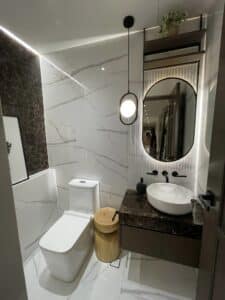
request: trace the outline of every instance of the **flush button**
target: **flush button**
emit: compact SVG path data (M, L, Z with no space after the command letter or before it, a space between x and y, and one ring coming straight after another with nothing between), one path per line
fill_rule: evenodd
M81 180L80 183L86 183L86 181L85 180Z

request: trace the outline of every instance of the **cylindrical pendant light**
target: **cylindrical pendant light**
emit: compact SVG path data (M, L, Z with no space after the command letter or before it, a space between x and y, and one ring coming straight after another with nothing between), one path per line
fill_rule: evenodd
M134 17L132 16L126 16L124 19L123 23L124 27L128 29L128 92L122 96L121 100L120 101L120 118L121 122L125 125L130 125L134 123L136 121L138 112L138 99L136 95L134 93L130 92L130 36L129 32L130 28L134 25Z

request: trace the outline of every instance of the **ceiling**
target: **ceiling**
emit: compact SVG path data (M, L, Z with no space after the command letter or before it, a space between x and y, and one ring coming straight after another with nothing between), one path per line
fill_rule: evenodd
M171 8L181 8L188 12L188 16L195 16L207 11L217 0L117 0L16 0L0 0L0 25L11 31L41 53L45 53L75 46L87 43L114 37L124 32L122 24L122 20L125 15L130 14L134 15L136 20L134 29L140 29L156 25L161 16L167 12Z

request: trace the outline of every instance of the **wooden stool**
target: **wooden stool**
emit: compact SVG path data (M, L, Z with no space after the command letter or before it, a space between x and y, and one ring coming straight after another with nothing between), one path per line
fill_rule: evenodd
M104 262L111 262L115 260L119 257L120 252L119 237L119 218L117 214L113 221L112 219L116 211L114 208L106 207L107 208L102 208L96 213L94 218L95 232L95 247L96 255L98 259Z

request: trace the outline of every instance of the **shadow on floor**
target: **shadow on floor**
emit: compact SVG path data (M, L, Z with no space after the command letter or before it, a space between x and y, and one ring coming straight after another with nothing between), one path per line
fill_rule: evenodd
M79 285L82 278L89 262L91 257L92 257L93 251L91 251L85 260L85 262L81 268L77 276L74 281L70 282L64 282L53 277L50 273L47 267L42 272L39 277L39 284L45 289L46 289L52 293L63 296L68 296L72 294Z

